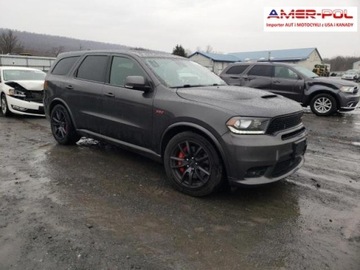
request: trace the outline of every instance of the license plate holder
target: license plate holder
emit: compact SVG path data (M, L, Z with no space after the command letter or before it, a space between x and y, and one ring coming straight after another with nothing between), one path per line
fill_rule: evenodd
M300 141L294 142L293 145L293 156L296 157L304 155L307 147L307 142L306 140L302 140Z

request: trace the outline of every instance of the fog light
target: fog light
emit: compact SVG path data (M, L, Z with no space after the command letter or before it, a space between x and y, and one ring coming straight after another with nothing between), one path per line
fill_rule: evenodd
M260 177L264 175L268 167L256 167L248 169L245 175L245 178L251 178Z
M12 105L12 107L14 110L23 111L27 111L27 108L21 107L14 105Z

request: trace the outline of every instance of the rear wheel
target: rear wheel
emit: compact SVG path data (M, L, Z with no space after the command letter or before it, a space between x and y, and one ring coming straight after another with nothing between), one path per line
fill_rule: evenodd
M5 93L1 94L1 110L3 115L6 116L10 116L12 114L9 109L8 106L5 94L3 94Z
M336 112L337 110L337 104L335 98L329 94L319 94L314 97L311 101L310 106L313 113L319 116L328 116Z
M79 140L81 136L78 135L71 120L70 116L67 110L63 105L59 104L55 106L51 112L51 121L50 119L52 133L56 141L60 144L67 145L74 144Z
M222 182L222 164L217 152L210 142L202 136L192 132L183 132L173 137L168 144L165 150L164 157L164 164L167 175L173 186L178 190L192 196L204 196L210 194L218 188Z

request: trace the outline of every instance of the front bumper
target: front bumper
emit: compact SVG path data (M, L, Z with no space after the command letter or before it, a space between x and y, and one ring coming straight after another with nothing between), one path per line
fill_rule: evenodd
M226 162L228 180L231 185L260 185L278 181L292 174L302 166L304 162L304 155L307 145L306 136L307 138L307 132L302 124L296 127L274 135L236 135L229 132L222 137L227 149L226 153L227 157Z
M355 94L349 94L341 92L338 94L339 106L339 110L342 111L349 111L354 110L357 106L359 102L360 98L360 92L359 92Z
M31 101L27 101L15 98L7 95L6 98L8 105L9 111L10 111L15 114L25 115L36 116L44 116L44 107L42 103Z

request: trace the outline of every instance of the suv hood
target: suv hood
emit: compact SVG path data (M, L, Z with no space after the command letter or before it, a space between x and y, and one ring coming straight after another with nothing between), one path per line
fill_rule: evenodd
M181 88L177 89L177 93L180 97L185 99L230 111L235 115L262 117L271 117L294 113L302 110L301 106L296 102L278 95L262 90L258 90L253 88L232 86L211 86L207 87L201 87Z
M36 91L42 91L43 89L44 81L40 80L21 80L17 81L8 81L4 83L9 86L20 90L21 89Z
M326 78L320 77L315 77L317 78L312 78L307 81L309 85L318 84L322 84L327 85L332 88L337 89L341 87L342 86L350 86L355 87L359 86L355 83L350 81L344 80L340 78L332 78L324 77Z

